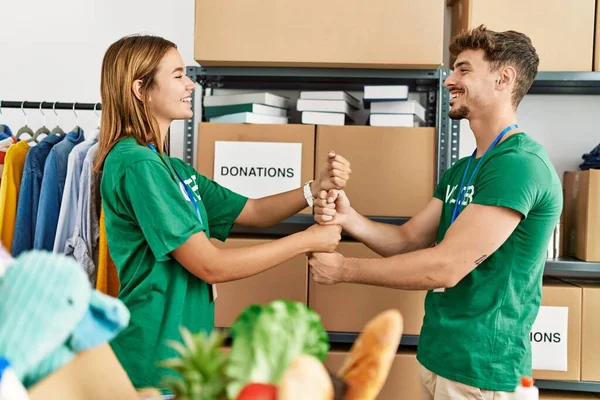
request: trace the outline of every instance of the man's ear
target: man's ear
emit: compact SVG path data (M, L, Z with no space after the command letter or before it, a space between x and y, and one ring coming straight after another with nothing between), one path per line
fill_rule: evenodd
M138 79L132 82L132 90L134 94L137 99L143 102L143 96L142 91L143 81L140 79Z
M507 67L502 68L501 73L496 82L499 86L504 87L512 85L516 81L517 73L515 69L511 66L507 66Z

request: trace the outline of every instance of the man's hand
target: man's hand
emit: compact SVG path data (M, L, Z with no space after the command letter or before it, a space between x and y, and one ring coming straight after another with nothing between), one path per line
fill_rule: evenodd
M316 283L329 285L343 282L343 274L345 262L344 256L336 252L330 253L313 253L309 255L308 262L313 279Z
M328 158L321 168L318 177L311 186L311 190L314 198L316 198L320 190L341 189L345 188L351 174L350 163L343 157L330 150L328 154Z
M336 224L343 227L349 214L352 210L349 199L343 190L332 189L328 191L321 190L314 202L314 218L316 223L325 225Z

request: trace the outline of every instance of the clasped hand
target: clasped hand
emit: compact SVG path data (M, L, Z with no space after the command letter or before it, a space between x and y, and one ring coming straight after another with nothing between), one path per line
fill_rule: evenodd
M351 209L350 202L342 188L337 187L327 190L320 190L314 202L314 218L318 225L323 228L332 227L339 227L340 237L342 228L346 222ZM316 283L325 284L335 284L344 281L344 274L345 258L333 248L330 252L313 252L308 254L308 262L313 279Z

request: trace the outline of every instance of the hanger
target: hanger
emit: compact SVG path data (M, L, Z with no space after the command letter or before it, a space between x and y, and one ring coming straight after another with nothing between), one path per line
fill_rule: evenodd
M52 129L51 134L55 134L61 136L59 135L64 135L65 133L59 126L59 116L55 110L56 102L54 102L53 107L52 109L56 117L56 127L55 127Z
M23 134L27 134L31 137L27 139L27 142L31 142L33 141L34 133L31 129L27 124L27 115L24 110L24 105L25 101L23 101L21 105L21 110L23 113L25 117L25 122L24 126L19 129L16 135L16 138L20 138Z
M42 110L42 106L43 102L40 102L39 110L42 114L44 119L43 126L38 129L34 134L32 139L39 143L41 141L37 139L42 135L49 136L47 135L51 134L50 130L46 127L46 117L43 111Z
M76 132L80 130L79 123L79 117L75 111L75 107L77 103L75 103L77 102L73 103L73 107L72 110L76 118L76 125L72 130L72 132Z
M100 129L100 120L101 122L100 116L97 111L97 109L98 103L95 103L94 106L94 113L96 114L97 118L97 129ZM1 111L0 113L1 115Z

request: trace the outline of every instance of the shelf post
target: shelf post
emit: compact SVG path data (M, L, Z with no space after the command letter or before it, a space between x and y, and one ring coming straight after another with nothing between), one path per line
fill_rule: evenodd
M450 71L446 69L441 69L439 76L437 114L437 129L438 133L437 137L438 141L437 146L437 170L436 183L438 183L446 170L450 168L458 159L459 153L459 143L460 123L449 118L448 113L450 106L450 93L443 85Z

